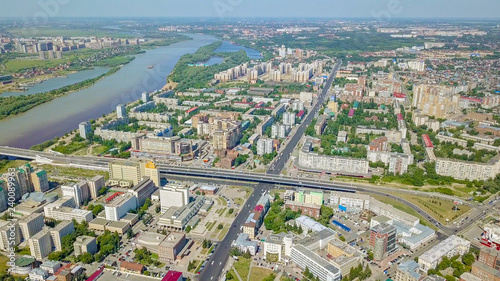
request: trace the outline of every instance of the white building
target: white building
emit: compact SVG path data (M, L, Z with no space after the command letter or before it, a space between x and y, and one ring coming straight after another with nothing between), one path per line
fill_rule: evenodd
M262 155L272 153L274 149L273 146L273 140L271 139L259 139L257 142L257 153L258 155Z
M123 217L131 210L135 210L137 207L137 198L130 193L127 193L116 196L109 204L105 205L105 210L106 220L117 221Z
M289 234L279 233L281 234L272 234L267 237L264 243L263 252L265 259L271 262L282 261L284 260L285 256L290 257L293 243L293 235Z
M452 235L432 248L421 255L418 260L419 268L422 272L426 272L430 269L434 269L441 261L444 256L450 258L456 255L462 255L468 252L470 247L470 242L464 239L454 235Z
M48 276L49 276L48 272L40 268L34 268L29 274L29 280L34 281L45 281Z
M55 220L61 220L70 221L73 219L80 223L84 221L88 222L93 219L93 215L92 211L77 209L62 206L62 207L57 204L52 203L44 207L44 211L45 217L54 219Z
M87 139L89 136L90 131L91 133L91 126L89 122L87 121L83 122L82 121L79 125L79 133L82 138Z
M232 242L232 247L236 247L241 251L239 252L245 253L248 251L252 256L256 254L257 252L258 247L258 243L256 241L252 241L249 239L249 235L245 233L239 233L236 240Z
M341 274L340 269L336 267L323 258L317 254L311 251L302 245L295 245L291 251L291 260L298 266L303 270L307 267L312 274L317 277L322 281L337 281L341 280Z
M27 240L40 231L41 231L44 226L44 218L43 214L39 213L32 213L32 214L24 218L19 222L19 226L24 240Z
M160 196L161 212L163 213L167 211L171 207L181 207L185 205L189 204L190 199L189 192L188 188L183 187L179 186L180 187L174 186L164 186L160 191Z
M328 199L329 204L340 209L342 207L346 209L346 212L356 213L369 208L370 203L371 199L371 196L367 195L353 193L349 193L332 191Z
M116 106L117 118L125 118L127 117L126 106L122 104L120 104Z
M50 233L48 229L43 229L43 230L39 232L29 239L28 242L30 249L31 255L33 255L37 260L41 260L48 256L52 251L52 241Z
M296 219L295 218L295 223L299 228L299 225L306 234L310 230L314 232L319 232L328 228L323 225L309 217L303 215Z

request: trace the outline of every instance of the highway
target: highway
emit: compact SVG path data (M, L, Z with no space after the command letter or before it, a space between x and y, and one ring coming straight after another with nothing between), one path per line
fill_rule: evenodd
M289 140L287 144L283 150L279 152L277 159L274 160L270 168L266 173L277 175L281 173L287 163L290 156L293 151L303 135L305 131L315 117L318 113L327 96L328 91L332 84L335 77L336 73L342 64L342 60L340 60L335 66L327 80L325 85L321 93L318 97L316 102L306 117Z
M198 279L203 281L208 280L217 280L222 279L223 270L228 259L232 241L236 239L241 227L252 212L258 200L264 192L269 192L276 182L276 180L285 166L293 150L303 135L306 128L310 124L317 113L330 87L338 69L341 65L341 60L335 66L327 80L322 92L317 101L307 116L299 126L295 133L290 139L288 143L271 165L264 177L261 177L249 198L236 218L226 236L215 251L211 259L206 263L211 265L206 267L200 275ZM243 177L249 180L255 179L256 174ZM241 172L235 176L239 179L243 176ZM205 175L208 171L204 170Z

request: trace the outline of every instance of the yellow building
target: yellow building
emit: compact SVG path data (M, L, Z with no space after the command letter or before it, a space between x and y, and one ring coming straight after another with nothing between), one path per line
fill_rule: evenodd
M151 178L156 186L160 186L160 178L158 169L152 161L144 162L117 161L116 161L109 164L110 181L111 180L129 181L136 185L141 181L142 177L147 176Z
M327 106L332 112L337 113L338 111L338 103L335 101L329 101Z

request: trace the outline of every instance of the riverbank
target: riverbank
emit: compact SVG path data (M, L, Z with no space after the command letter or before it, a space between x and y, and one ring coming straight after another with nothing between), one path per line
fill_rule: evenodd
M54 99L91 86L107 76L108 76L118 71L121 67L114 67L106 73L94 78L70 85L44 93L25 96L24 95L18 96L0 97L0 120L4 119L10 116L23 113L37 106L50 101Z

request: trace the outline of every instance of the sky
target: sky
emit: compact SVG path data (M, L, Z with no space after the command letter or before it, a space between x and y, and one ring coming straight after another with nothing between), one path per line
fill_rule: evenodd
M0 0L0 17L14 17L32 19L54 18L61 17L185 17L198 17L202 18L213 17L222 19L235 18L256 18L260 17L285 18L369 18L387 20L398 18L449 18L500 19L500 0L494 0L303 0L299 1L295 0Z

